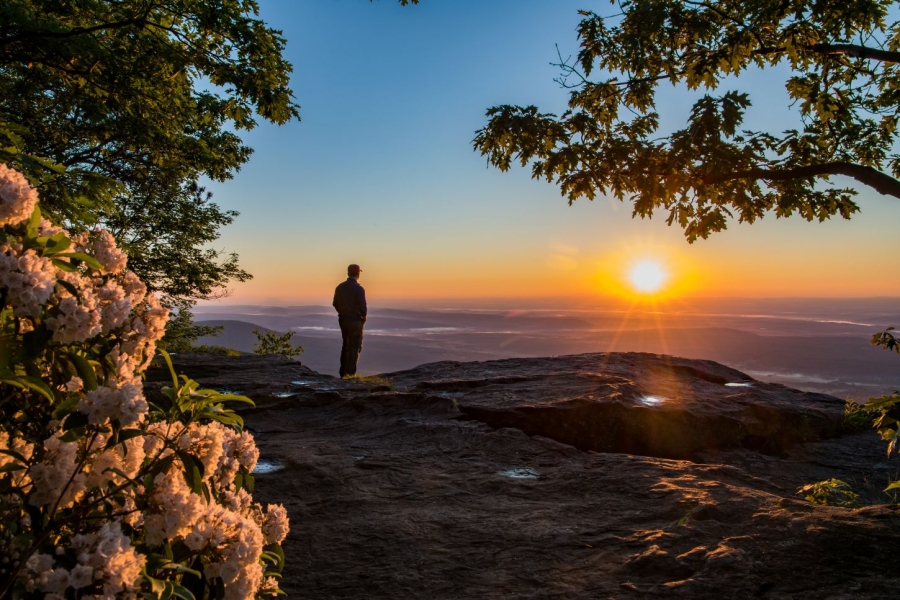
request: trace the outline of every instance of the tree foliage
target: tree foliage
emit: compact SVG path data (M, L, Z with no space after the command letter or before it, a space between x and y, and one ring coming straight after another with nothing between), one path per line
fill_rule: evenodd
M827 185L831 176L844 175L883 194L900 198L900 155L895 151L900 93L900 24L888 21L892 2L885 0L850 0L841 3L816 0L724 0L715 2L676 0L629 0L614 2L610 16L584 11L577 31L581 46L576 60L560 60L562 85L570 90L568 110L559 115L542 112L535 106L500 105L487 110L488 124L476 133L474 145L494 166L506 171L515 160L523 166L531 163L533 177L557 183L569 202L602 194L633 202L633 216L650 217L658 210L667 214L667 222L682 227L689 242L725 229L729 216L751 223L772 211L779 217L794 215L821 221L836 215L847 218L859 210L852 188ZM746 70L778 67L790 69L785 85L797 120L794 128L780 132L744 129L744 116L751 103L750 93L720 89ZM662 132L655 98L660 82L705 93L693 104L684 127L671 132Z
M876 416L874 425L884 441L889 442L887 452L889 457L897 449L900 442L900 391L895 391L891 394L869 399L866 406L869 411ZM871 340L871 344L882 348L888 351L900 353L900 341L896 336L895 327L888 327L885 331L874 335ZM896 482L887 489L900 489L900 482Z
M295 334L294 330L284 333L272 331L260 331L255 329L251 332L256 336L257 340L253 347L255 354L262 355L279 355L289 357L300 356L304 350L301 345L293 346L292 339Z
M45 213L73 227L101 225L113 230L133 259L132 267L148 284L171 298L195 298L213 295L231 279L244 280L250 276L239 268L235 256L207 248L237 213L220 209L196 184L202 176L219 181L228 179L252 154L237 134L255 126L257 116L279 125L299 116L288 85L291 66L282 56L285 40L257 17L258 4L250 0L123 0L115 1L9 0L0 9L4 30L0 37L0 120L16 126L20 156L38 156L67 170L62 174L45 171L40 187ZM25 171L32 175L40 166Z
M188 352L197 350L196 342L200 338L206 336L214 337L221 334L224 330L224 326L198 325L194 323L191 311L192 306L187 302L181 302L176 312L172 313L166 326L166 332L160 343L167 352Z

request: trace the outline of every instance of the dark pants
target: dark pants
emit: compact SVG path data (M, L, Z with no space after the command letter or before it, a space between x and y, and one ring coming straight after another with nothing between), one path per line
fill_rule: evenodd
M357 364L362 347L364 322L361 319L340 317L339 322L343 340L341 355L340 377L356 374Z

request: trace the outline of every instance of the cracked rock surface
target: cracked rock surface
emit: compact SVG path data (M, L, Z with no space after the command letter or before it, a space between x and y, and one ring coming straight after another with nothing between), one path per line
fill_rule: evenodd
M282 585L291 598L791 598L892 598L900 585L900 511L880 491L900 470L900 461L886 459L884 444L875 433L849 434L841 428L842 400L762 383L716 363L644 354L593 354L554 358L426 365L374 381L339 381L278 357L175 356L175 368L212 388L241 392L256 400L257 407L241 411L260 448L262 460L282 468L257 475L256 499L286 505L292 530L285 544L288 563ZM869 505L856 509L816 506L794 495L798 485L833 477L847 480ZM169 377L156 370L148 378L149 393Z

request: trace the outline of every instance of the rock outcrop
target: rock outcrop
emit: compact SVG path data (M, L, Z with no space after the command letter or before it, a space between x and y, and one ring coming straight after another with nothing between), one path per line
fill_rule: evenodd
M644 353L603 353L551 358L502 360L479 363L437 363L383 376L399 387L455 399L463 413L497 428L514 427L528 434L545 436L586 451L617 452L690 460L703 450L744 447L776 455L801 442L832 437L843 432L844 402L828 395L801 392L779 385L756 381L747 375L714 362L683 359Z
M437 363L383 376L385 381L338 381L281 358L175 356L176 367L206 386L248 394L258 405L242 414L256 436L266 465L279 470L257 473L257 497L286 504L292 520L283 588L295 598L642 598L654 596L690 598L891 598L900 584L900 511L879 492L899 470L874 432L851 434L842 431L843 402L838 399L760 383L719 364L643 354L595 355L470 363ZM848 480L870 505L857 509L817 506L795 496L797 485L832 477ZM147 387L165 384L164 374L155 372Z

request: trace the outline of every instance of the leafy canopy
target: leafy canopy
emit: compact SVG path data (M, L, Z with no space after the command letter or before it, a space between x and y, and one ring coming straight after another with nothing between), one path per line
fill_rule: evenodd
M837 214L846 219L859 210L854 189L822 185L833 175L845 175L881 193L900 198L900 157L895 149L900 95L900 23L887 21L893 3L885 0L849 0L841 3L816 0L724 0L715 2L672 0L629 0L614 2L614 13L606 16L583 10L578 32L581 47L576 60L560 60L560 83L570 90L568 110L560 115L540 112L536 106L499 105L487 110L488 124L476 133L473 146L504 172L515 160L524 166L531 162L533 177L557 183L569 202L602 194L633 202L633 216L651 217L657 209L667 213L667 222L682 227L689 242L726 228L729 216L751 223L772 210L779 218L797 214L808 220L825 220ZM797 120L795 128L780 132L743 129L744 115L752 100L747 92L719 90L721 83L750 69L763 69L786 64L791 72L785 83ZM668 133L661 131L655 93L660 83L707 92L694 103L684 127Z
M206 248L238 213L221 210L198 186L199 179L228 180L252 153L242 142L238 132L255 127L257 116L279 125L300 116L288 85L291 66L282 56L285 40L257 17L258 4L250 0L120 0L113 2L98 0L11 0L0 5L0 121L11 124L0 129L13 145L3 150L18 157L44 157L45 162L12 161L25 168L40 187L44 212L72 227L103 225L115 233L132 258L131 266L153 288L172 298L208 297L232 279L243 280L250 276L238 267L236 257ZM53 164L66 168L65 174L49 169Z

